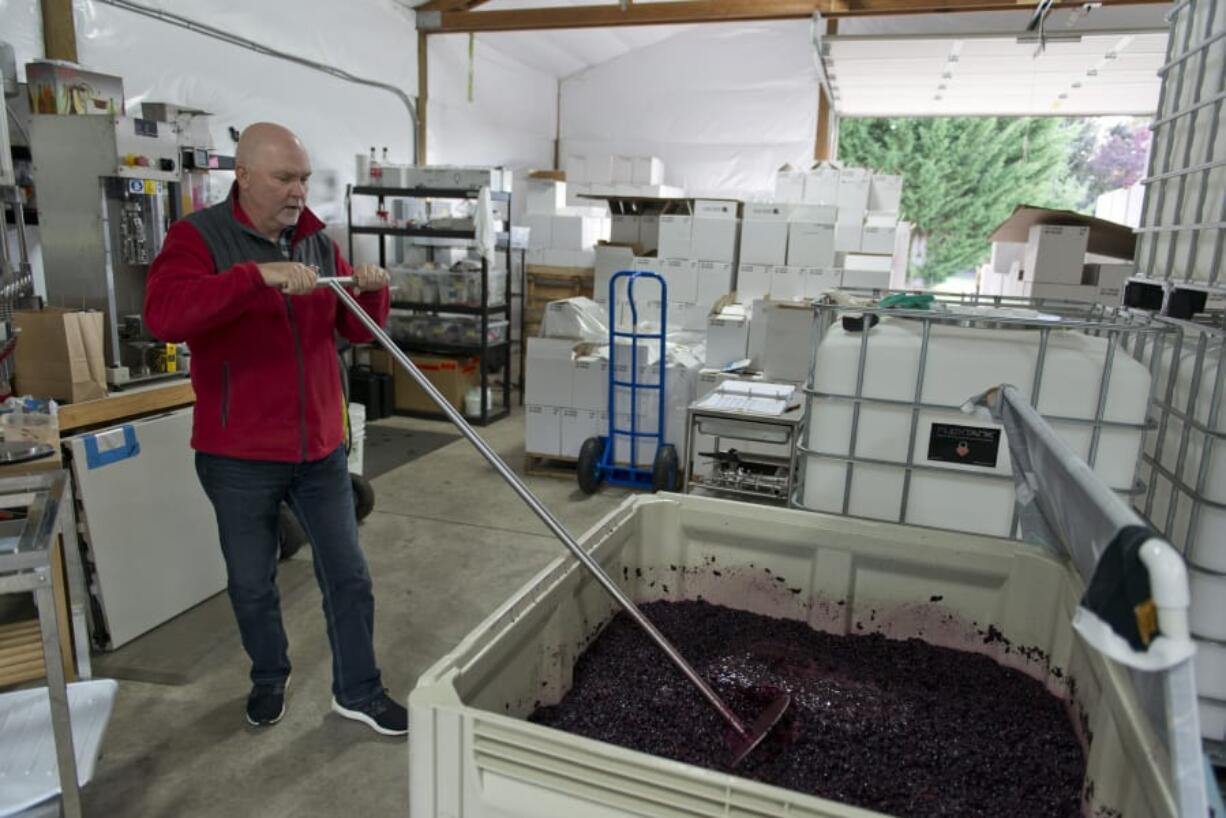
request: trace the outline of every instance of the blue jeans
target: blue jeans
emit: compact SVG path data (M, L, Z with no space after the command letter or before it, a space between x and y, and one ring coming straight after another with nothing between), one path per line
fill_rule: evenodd
M339 703L350 707L364 704L383 690L373 648L374 602L370 577L359 543L345 450L343 445L322 460L297 464L246 460L196 453L196 468L200 481L215 510L228 577L228 593L237 621L243 645L252 662L251 681L257 684L282 684L289 675L288 641L282 623L279 594L275 581L279 555L278 514L281 502L286 501L300 521L312 545L315 574L322 593L324 614L333 658L333 693Z

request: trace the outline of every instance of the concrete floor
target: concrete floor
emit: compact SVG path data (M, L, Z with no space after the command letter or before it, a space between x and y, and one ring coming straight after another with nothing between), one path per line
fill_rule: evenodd
M308 553L283 563L279 581L293 667L285 717L278 725L256 730L244 718L248 665L224 594L213 598L116 652L95 656L95 676L120 679L119 693L94 780L83 792L87 816L135 818L139 816L407 816L408 757L406 740L381 737L330 712L330 654ZM404 702L418 675L448 651L499 604L564 549L465 440L461 439L375 479L376 508L360 530L373 578L376 601L376 650L391 695ZM573 479L534 477L527 483L576 535L623 501L627 493L613 488L590 498L580 494ZM520 470L523 462L523 419L518 412L481 432L505 460ZM409 428L447 430L445 423L398 418L388 421Z

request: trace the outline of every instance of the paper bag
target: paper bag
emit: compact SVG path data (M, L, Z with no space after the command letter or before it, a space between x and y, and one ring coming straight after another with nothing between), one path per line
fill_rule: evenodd
M105 397L108 393L103 349L104 329L103 313L94 311L83 312L57 308L48 308L40 311L16 311L12 320L18 338L15 353L16 390L18 394L65 401L78 402Z

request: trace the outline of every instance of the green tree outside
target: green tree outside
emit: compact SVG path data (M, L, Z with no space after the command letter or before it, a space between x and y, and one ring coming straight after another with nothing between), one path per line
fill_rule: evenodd
M904 175L902 218L914 225L913 241L924 242L924 262L910 272L931 285L983 263L990 257L989 233L1020 204L1074 210L1085 198L1085 183L1070 171L1070 153L1081 130L1076 121L1054 118L941 117L931 118L847 119L840 122L839 155L844 164Z

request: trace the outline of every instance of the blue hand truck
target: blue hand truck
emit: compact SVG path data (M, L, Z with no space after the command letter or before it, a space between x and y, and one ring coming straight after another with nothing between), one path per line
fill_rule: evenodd
M666 282L658 273L647 271L619 271L609 281L609 300L610 310L608 386L608 436L591 437L582 444L577 464L578 484L585 494L594 494L605 481L611 485L656 491L675 490L679 469L679 459L674 446L664 442L666 407L666 348L668 291ZM660 310L659 333L640 332L638 311L635 295L635 283L644 279L654 280L660 287ZM639 369L639 341L656 342L659 346L660 374L654 383L642 382ZM658 393L655 423L649 425L650 431L640 430L638 420L638 397L644 391ZM618 330L616 318L618 283L625 279L631 317L631 331ZM619 389L628 390L630 398L630 429L618 428L616 406ZM630 340L629 375L619 377L618 338ZM656 443L651 465L639 463L639 440L652 440ZM629 443L629 463L616 463L617 447L616 442L620 437Z

